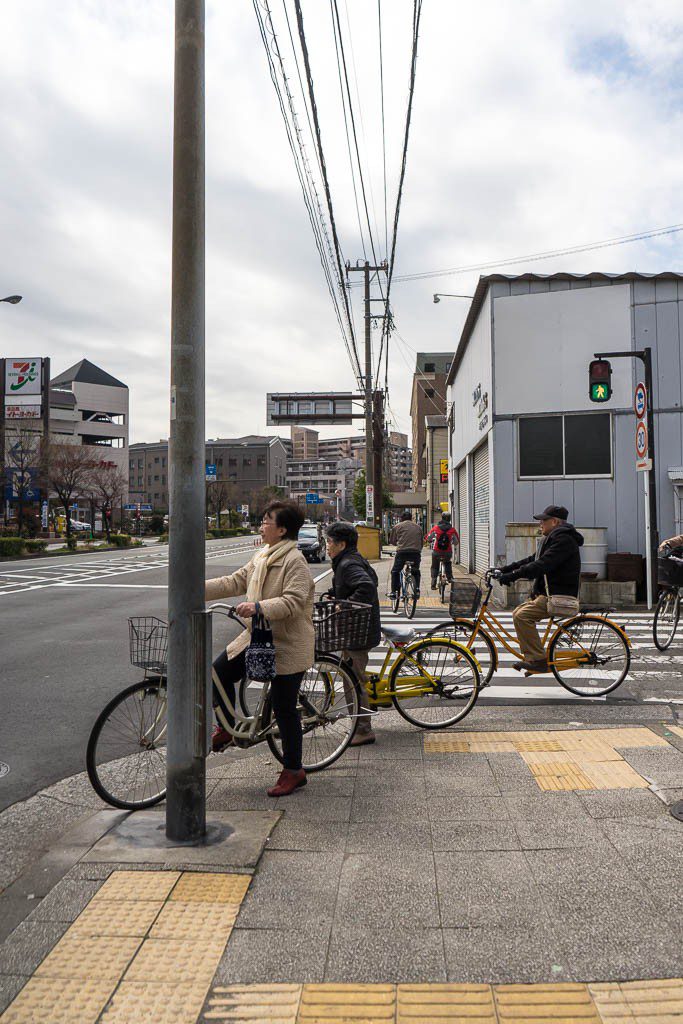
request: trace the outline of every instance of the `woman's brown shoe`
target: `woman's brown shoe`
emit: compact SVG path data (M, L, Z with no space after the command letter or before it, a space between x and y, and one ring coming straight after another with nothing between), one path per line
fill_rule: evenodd
M272 788L268 789L267 794L271 797L277 797L289 795L297 789L306 785L307 781L306 773L302 768L297 771L287 769L283 769L276 783Z

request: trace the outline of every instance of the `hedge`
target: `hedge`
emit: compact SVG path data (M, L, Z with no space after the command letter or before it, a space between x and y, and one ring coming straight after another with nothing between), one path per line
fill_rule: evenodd
M130 535L126 534L121 534L111 533L109 539L110 543L117 547L130 547L132 539Z
M46 550L48 545L47 541L39 539L27 539L25 543L26 550L29 552L42 552Z
M237 536L249 535L253 532L249 529L238 527L239 528L213 529L207 531L207 536L213 539L229 538Z
M9 557L21 555L26 550L27 542L24 538L18 537L0 537L0 557Z

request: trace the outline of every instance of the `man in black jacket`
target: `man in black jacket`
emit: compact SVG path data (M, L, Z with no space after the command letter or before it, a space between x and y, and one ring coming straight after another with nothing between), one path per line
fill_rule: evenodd
M381 636L378 588L378 578L368 561L357 550L358 532L351 523L337 522L330 525L327 530L327 551L332 561L333 585L329 593L335 598L360 602L372 606L368 644L361 649L347 649L342 652L342 660L350 665L361 685L361 692L365 695L364 681L370 650L379 644ZM359 715L358 726L350 745L363 745L375 742L375 734L372 728L372 714ZM366 696L363 700L364 707L369 711L369 704Z
M535 624L548 616L547 603L548 594L578 597L581 571L580 549L584 541L583 537L567 520L569 511L561 506L548 506L544 512L533 516L540 524L540 531L544 538L537 556L533 556L503 567L500 582L506 586L518 579L534 580L530 599L514 609L513 619L524 660L513 667L532 673L544 673L548 671L547 655L540 641Z

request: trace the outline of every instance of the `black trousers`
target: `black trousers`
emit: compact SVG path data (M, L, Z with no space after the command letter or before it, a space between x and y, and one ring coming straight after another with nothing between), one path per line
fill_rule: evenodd
M446 576L449 581L452 580L452 552L442 553L433 550L431 564L431 580L432 584L436 583L439 573L440 562L443 562Z
M278 674L269 686L273 711L280 733L283 751L283 763L285 768L298 771L302 765L302 730L297 705L298 694L304 673ZM245 662L244 651L230 660L224 650L213 663L213 704L219 723L225 727L234 725L234 716L226 702L226 697L234 709L236 685L245 675Z
M391 591L398 594L400 587L400 575L404 564L411 562L413 566L413 575L418 590L420 586L420 573L421 551L407 549L396 552L391 572Z

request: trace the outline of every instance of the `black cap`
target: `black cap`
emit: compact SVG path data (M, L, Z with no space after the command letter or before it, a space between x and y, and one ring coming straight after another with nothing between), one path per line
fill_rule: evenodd
M568 509L562 506L556 506L552 505L545 508L543 512L532 516L536 520L541 521L553 518L565 521L568 519Z

